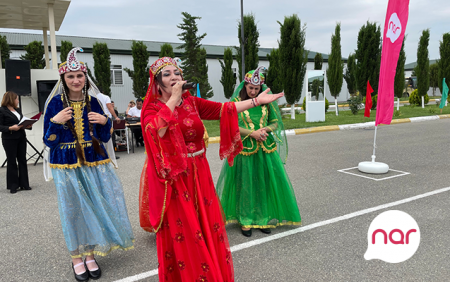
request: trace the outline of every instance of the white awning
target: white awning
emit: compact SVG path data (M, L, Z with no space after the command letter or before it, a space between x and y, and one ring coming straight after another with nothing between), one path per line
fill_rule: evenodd
M49 19L48 4L53 4L54 15L55 31L58 31L63 21L71 1L72 0L0 0L0 28L26 29L35 30L49 29Z

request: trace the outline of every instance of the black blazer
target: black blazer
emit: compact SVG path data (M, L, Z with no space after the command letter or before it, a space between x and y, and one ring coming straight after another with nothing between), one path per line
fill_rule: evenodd
M2 138L5 139L18 139L22 138L26 136L24 128L17 131L13 131L9 130L9 127L18 124L20 121L15 114L10 111L7 107L0 107L0 132L2 132ZM23 116L20 109L16 109L20 116L21 119Z

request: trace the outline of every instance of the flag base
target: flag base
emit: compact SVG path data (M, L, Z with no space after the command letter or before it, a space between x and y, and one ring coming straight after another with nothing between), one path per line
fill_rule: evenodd
M376 174L384 174L388 172L389 171L389 167L387 164L378 162L360 162L358 165L358 170L365 173Z

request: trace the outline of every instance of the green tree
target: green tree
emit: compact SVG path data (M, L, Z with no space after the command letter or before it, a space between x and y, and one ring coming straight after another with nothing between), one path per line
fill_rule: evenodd
M224 53L224 59L223 61L219 59L222 71L220 82L223 86L224 94L227 99L230 99L234 91L235 86L236 82L236 78L232 68L233 60L232 53L232 49L230 48L225 48Z
M416 65L415 70L417 77L417 85L418 93L419 97L424 96L428 91L430 87L429 59L428 50L429 41L430 33L429 29L425 29L427 30L423 30L421 37L420 36L417 52L417 67Z
M184 49L184 52L182 56L184 79L193 82L200 84L200 90L202 98L209 98L213 96L212 89L208 82L206 58L206 51L203 53L200 42L207 34L197 35L198 31L196 20L202 19L199 17L195 17L186 12L182 12L183 18L181 24L176 26L183 31L178 36L180 40L184 42L178 49Z
M430 72L430 87L432 87L433 91L433 96L435 95L435 91L437 87L438 89L439 83L438 84L439 78L439 67L437 63L435 63L429 66Z
M319 98L320 89L321 83L319 79L314 79L311 86L311 96L317 97L316 98L317 101Z
M340 33L341 27L340 22L336 24L335 32L331 38L331 53L328 58L328 67L326 71L327 81L330 90L330 94L335 98L335 104L342 88L343 80L343 74L344 64L342 59L341 50L341 38Z
M10 47L7 41L6 36L1 36L0 34L0 46L1 58L2 68L6 67L5 66L5 60L10 58Z
M253 14L244 15L244 44L245 74L249 71L254 70L258 67L259 62L259 58L258 54L259 50L259 32L256 25L255 18ZM242 50L239 46L235 48L237 53L236 58L239 68L239 75L240 81L244 80L242 79ZM241 21L238 24L238 33L239 43L241 47L242 42L241 33Z
M67 56L70 51L71 50L73 49L73 45L72 42L68 41L61 41L60 56L60 61L61 63L66 61L67 60Z
M166 57L174 58L175 56L174 54L172 45L168 43L163 43L165 44L161 45L160 51L159 58Z
M439 68L439 81L438 79L439 87L439 88L442 94L443 90L443 78L446 78L446 81L447 85L450 85L450 33L445 33L444 35L443 33L443 38L440 42L440 48L439 46L440 54L440 58L438 62Z
M280 58L281 76L286 99L289 104L291 104L291 118L295 120L294 108L292 107L301 97L304 78L306 71L306 66L308 58L308 51L304 49L305 44L306 26L301 27L301 22L297 15L295 14L289 17L285 17L283 25L279 21L280 27L280 39L279 44Z
M133 93L136 98L143 98L146 94L148 86L149 78L149 69L148 65L149 59L149 54L147 50L147 46L141 41L137 41L133 40L132 45L133 71L128 68L124 68L124 70L129 76L133 82Z
M99 86L100 86L103 91L103 94L111 96L111 65L110 52L106 43L102 43L96 42L93 46L94 71L95 77Z
M269 62L269 66L266 77L265 82L266 85L271 89L272 93L279 93L283 91L283 83L281 77L280 58L280 54L279 49L272 49L272 51L267 56Z
M200 94L202 98L207 99L211 98L214 95L211 87L208 81L208 67L206 57L207 53L205 48L201 48L199 54L197 63L198 71L200 76L198 78L197 83L199 83Z
M320 70L322 69L323 61L322 54L320 53L316 53L314 60L314 70Z
M354 54L350 54L347 61L346 69L345 71L344 78L347 84L347 89L351 96L355 95L356 93L356 63L355 58L356 60L356 55Z
M376 95L378 92L378 87L381 58L381 44L382 40L380 26L375 23L371 23L367 22L366 25L362 26L358 34L357 47L355 54L356 56L356 70L357 88L362 96L366 96L367 81L369 81L374 91L372 95Z
M395 77L394 84L394 93L397 98L402 98L403 94L405 90L405 75L404 68L406 60L406 55L404 49L406 37L404 37L399 55L399 58L397 64Z
M45 67L44 50L44 46L42 45L42 41L33 41L28 44L28 45L24 47L26 54L19 57L23 60L29 60L31 65L31 69L42 69Z

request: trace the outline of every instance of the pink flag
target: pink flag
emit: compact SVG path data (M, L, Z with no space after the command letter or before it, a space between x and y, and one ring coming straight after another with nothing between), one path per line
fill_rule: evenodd
M388 7L385 21L381 61L378 90L377 108L375 125L384 124L390 124L392 119L394 107L394 83L398 59L404 37L408 19L409 7L409 0L389 0Z

